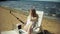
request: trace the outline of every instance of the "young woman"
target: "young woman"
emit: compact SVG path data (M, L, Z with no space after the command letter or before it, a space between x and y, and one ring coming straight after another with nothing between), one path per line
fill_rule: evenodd
M38 15L36 14L36 10L35 9L31 9L29 15L27 19L27 22L23 29L25 32L26 30L26 34L31 34L31 31L32 33L34 26L35 28L35 24L38 20Z

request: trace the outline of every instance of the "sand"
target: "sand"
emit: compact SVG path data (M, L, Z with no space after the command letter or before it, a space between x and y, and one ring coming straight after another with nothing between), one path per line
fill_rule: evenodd
M14 26L15 25L19 23L21 22L17 20L14 16L10 14L10 10L5 9L0 7L0 31L12 30ZM20 18L20 19L24 21L26 19L23 19L23 16L25 16L18 13L13 12L13 14Z
M17 20L14 16L10 14L10 10L5 8L0 7L0 31L4 31L13 30L14 28L14 24L15 26L18 22L19 23L21 22ZM43 30L47 30L52 33L55 34L60 34L60 21L58 20L46 18L44 16L42 23L42 28ZM21 12L17 12L19 11L15 12L12 12L13 14L26 23L27 16L25 15Z

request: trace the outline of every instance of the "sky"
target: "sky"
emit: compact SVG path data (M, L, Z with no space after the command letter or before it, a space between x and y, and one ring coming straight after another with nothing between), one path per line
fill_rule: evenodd
M60 0L20 0L23 1L49 1L56 2L60 2Z
M35 1L60 1L60 0L32 0Z
M13 1L52 1L52 2L60 2L60 0L13 0ZM9 0L10 1L10 0ZM12 0L11 0L12 1Z

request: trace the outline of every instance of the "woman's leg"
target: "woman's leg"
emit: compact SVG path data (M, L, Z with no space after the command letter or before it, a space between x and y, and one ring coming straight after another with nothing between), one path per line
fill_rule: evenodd
M23 30L24 30L29 34L31 34L32 26L33 23L31 21L29 24L24 26Z

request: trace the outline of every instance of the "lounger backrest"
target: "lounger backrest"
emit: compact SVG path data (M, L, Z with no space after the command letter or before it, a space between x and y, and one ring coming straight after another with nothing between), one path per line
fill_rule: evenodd
M38 15L39 16L38 21L36 24L36 26L37 27L33 28L33 31L38 32L39 32L41 27L40 27L42 23L43 13L43 11L36 11L36 12Z
M43 11L36 11L36 13L37 13L39 17L38 22L38 26L41 26L43 15Z

